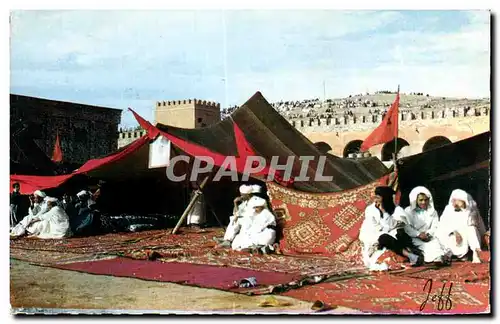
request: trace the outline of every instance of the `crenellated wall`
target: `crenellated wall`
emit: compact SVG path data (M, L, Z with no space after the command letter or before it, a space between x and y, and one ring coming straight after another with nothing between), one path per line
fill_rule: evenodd
M155 123L159 123L176 127L185 128L200 128L208 126L220 121L220 104L215 102L196 99L186 99L184 100L158 101L155 106ZM118 148L122 147L131 143L145 134L144 130L137 129L131 130L120 130L118 141Z
M383 118L382 114L366 114L364 115L348 115L329 118L313 118L291 119L289 121L295 128L305 134L313 133L317 132L321 133L325 132L350 131L361 131L367 129L372 129L380 124ZM438 120L462 117L472 117L489 116L490 107L481 107L479 108L471 108L467 110L466 108L444 109L415 111L411 112L402 112L399 114L400 126L413 121Z
M220 120L220 104L218 103L204 100L194 99L188 99L184 100L164 101L157 101L155 109L155 122L177 127L188 128L198 128L210 125Z
M141 129L136 129L134 130L120 130L118 140L118 148L125 146L131 143L146 134L145 130Z
M423 111L418 114L400 114L399 132L398 136L399 142L399 156L406 156L420 153L436 144L442 145L455 142L490 130L490 107L482 109L472 109L465 113L463 109L456 111ZM376 122L359 123L350 118L344 124L330 125L317 125L297 128L312 142L325 142L332 148L331 153L335 155L347 157L347 154L358 148L362 141L380 124L382 118L380 115ZM387 160L394 150L394 142L373 146L369 151L373 156L377 156L382 160Z

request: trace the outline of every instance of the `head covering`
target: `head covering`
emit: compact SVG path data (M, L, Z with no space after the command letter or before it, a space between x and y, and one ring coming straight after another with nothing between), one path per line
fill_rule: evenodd
M395 194L394 190L390 187L386 186L377 186L375 190L375 194L381 196L382 198L382 205L384 210L391 215L393 214L396 207L394 203L393 196ZM383 216L382 213L381 216Z
M457 189L453 190L450 196L449 203L449 205L453 205L452 204L453 199L460 200L464 201L466 205L466 209L470 209L477 208L477 205L472 196L465 191L460 189Z
M45 201L46 200L48 202L57 202L58 200L57 198L53 197L46 197Z
M415 210L417 207L417 199L419 194L425 194L429 199L428 210L434 210L434 206L433 199L432 195L428 189L422 186L417 186L410 192L409 197L410 202L411 210Z
M84 190L80 191L78 194L77 192L77 197L81 197L89 194L88 193L86 190Z
M375 194L380 196L383 197L391 197L395 194L394 190L390 187L386 186L377 186L375 190Z
M241 185L239 189L240 193L243 194L248 194L252 193L252 187L247 185Z
M261 191L261 186L259 185L251 185L252 192L250 193L260 193Z
M265 199L255 196L249 200L248 206L252 208L257 207L265 207L267 203Z
M47 196L43 191L37 190L34 192L34 196L35 195L42 198L46 198Z

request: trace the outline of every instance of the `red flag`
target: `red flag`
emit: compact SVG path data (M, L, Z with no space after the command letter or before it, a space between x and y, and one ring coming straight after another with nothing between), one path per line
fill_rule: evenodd
M54 148L52 157L52 161L57 162L62 162L63 158L62 149L61 150L59 135L57 134Z
M398 131L399 101L400 99L399 90L398 90L396 98L392 105L379 126L365 139L360 148L360 150L364 152L374 145L390 142L392 140L397 137Z

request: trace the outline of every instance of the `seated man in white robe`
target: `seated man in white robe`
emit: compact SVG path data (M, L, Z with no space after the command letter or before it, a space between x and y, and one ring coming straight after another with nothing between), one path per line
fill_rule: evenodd
M47 197L45 193L43 191L37 190L33 193L33 195L29 197L30 201L30 206L28 210L28 215L34 216L45 213L48 209L45 199Z
M254 196L248 201L248 207L253 209L254 213L251 217L247 217L243 219L240 230L234 239L231 246L232 250L255 249L261 249L265 253L272 251L272 245L275 241L276 237L276 220L274 215L266 208L267 204L266 200L262 198Z
M359 238L362 244L362 255L365 266L371 270L386 270L383 265L376 264L376 260L388 249L399 255L404 256L409 258L411 265L416 266L422 263L422 259L413 246L411 239L404 230L405 223L408 216L400 206L395 206L393 198L394 192L391 187L380 186L375 189L375 195L374 202L365 209L365 218L360 229L360 233Z
M96 230L95 226L96 214L95 208L97 203L91 198L91 194L89 191L83 190L77 194L78 200L74 207L74 214L70 215L70 225L72 232L75 236L87 236L95 234Z
M57 198L48 197L46 198L47 204L47 212L31 217L26 217L13 229L12 233L17 237L24 235L46 239L57 239L69 236L71 233L69 223L69 217L61 207L57 203Z
M43 191L37 190L29 197L30 201L30 206L28 210L28 215L23 218L18 224L11 229L10 236L15 237L24 234L25 229L26 225L31 223L36 216L41 215L48 211L48 207L46 201L46 195Z
M480 215L475 201L468 193L460 189L456 189L451 194L448 205L445 208L441 217L438 228L438 237L448 254L455 256L460 259L464 259L470 250L472 250L472 263L481 263L479 255L481 248L481 244L482 238L486 231L484 223Z
M234 199L233 215L229 217L229 223L224 236L220 245L222 247L230 247L231 243L239 232L241 228L242 223L244 219L253 215L253 209L248 207L248 202L252 197L252 193L255 189L250 186L246 185L241 185L239 189L241 195ZM220 241L220 238L215 240Z
M445 254L445 252L436 236L436 232L439 222L438 212L434 209L434 204L432 195L428 189L422 186L417 186L409 194L410 205L404 210L408 215L405 227L405 231L412 239L413 244L422 251L424 258L424 262L438 262L448 264L451 260Z

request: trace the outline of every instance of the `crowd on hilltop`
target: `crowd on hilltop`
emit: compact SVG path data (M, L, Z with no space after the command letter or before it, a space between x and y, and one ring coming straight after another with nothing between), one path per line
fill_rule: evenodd
M271 103L272 107L287 119L312 118L329 118L358 115L360 113L372 115L382 115L386 113L392 102L378 102L367 99L357 98L351 96L348 98L336 100L332 99L328 99L324 101L319 99L308 99L300 101L282 101ZM232 114L239 106L232 106L221 110L221 120ZM402 112L409 111L410 105L404 105L406 109L401 109Z
M337 118L347 116L355 116L360 117L361 115L380 116L384 116L392 104L392 100L376 101L370 99L361 94L341 99L331 99L321 100L318 98L299 101L282 101L271 103L272 107L283 116L289 120L308 118ZM419 109L445 108L448 110L458 112L458 105L456 104L452 107L439 102L429 101L431 102L409 104L409 102L402 102L399 109L400 113L413 113ZM239 106L232 106L221 110L221 119L226 118L236 110ZM429 97L429 95L421 92L413 92L408 95L417 96L424 96ZM394 92L386 91L379 91L374 94L395 94ZM466 111L470 110L471 106L465 106ZM366 92L365 96L371 95Z

